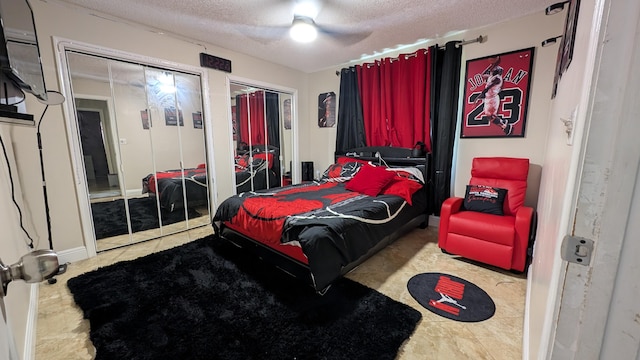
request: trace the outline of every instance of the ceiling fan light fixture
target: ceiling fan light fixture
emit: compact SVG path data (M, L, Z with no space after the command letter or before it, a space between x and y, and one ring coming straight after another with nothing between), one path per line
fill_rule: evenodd
M314 41L317 37L317 30L314 22L312 19L305 17L298 17L298 16L294 18L292 26L289 32L292 39L298 42L305 43Z

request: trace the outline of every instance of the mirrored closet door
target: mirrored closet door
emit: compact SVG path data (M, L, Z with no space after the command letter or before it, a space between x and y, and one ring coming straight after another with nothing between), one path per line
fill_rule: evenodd
M231 81L230 85L234 154L235 179L237 193L278 187L292 183L291 173L293 161L292 110L293 93L270 89L266 87Z
M207 175L201 80L199 75L111 58L100 55L67 50L66 55L70 85L75 105L76 126L90 208L91 223L96 241L96 250L101 251L155 238L208 224L210 208Z

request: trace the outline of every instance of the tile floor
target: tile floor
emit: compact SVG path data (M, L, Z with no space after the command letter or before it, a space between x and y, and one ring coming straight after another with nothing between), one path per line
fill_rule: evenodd
M398 360L451 359L471 359L508 360L521 359L523 319L525 302L526 280L523 275L517 275L491 267L473 263L441 253L437 245L437 228L415 230L389 246L350 273L349 277L419 310L423 316L413 335L405 344L398 354ZM66 273L59 276L57 284L51 285L44 283L40 284L39 309L37 325L36 360L94 359L94 350L88 336L89 325L75 305L65 285L67 280L84 272L119 261L132 259L183 244L211 233L211 226L205 226L178 234L100 253L97 257L70 264ZM425 272L443 272L466 279L484 289L493 299L496 304L496 314L484 322L471 323L456 322L431 313L416 302L406 289L406 283L412 276Z

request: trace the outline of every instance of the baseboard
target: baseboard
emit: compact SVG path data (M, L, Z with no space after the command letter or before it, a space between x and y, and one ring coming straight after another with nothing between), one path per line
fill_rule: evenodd
M75 248L61 251L56 251L58 258L60 264L70 263L82 260L89 258L88 253L86 247L79 247Z
M440 219L439 216L430 215L429 217L428 226L438 228L439 226Z
M39 283L30 284L30 294L29 305L26 324L24 349L23 353L24 355L23 360L31 360L35 359L36 337L38 310L39 288Z
M522 344L523 350L522 355L522 360L530 360L530 335L529 331L530 323L530 290L532 287L532 276L531 274L532 270L532 266L529 266L527 272L527 293L525 299L525 308L523 330L523 339Z

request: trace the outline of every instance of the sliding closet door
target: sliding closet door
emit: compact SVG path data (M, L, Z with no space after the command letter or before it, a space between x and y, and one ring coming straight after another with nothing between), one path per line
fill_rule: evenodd
M189 227L200 225L209 220L209 209L208 205L209 191L206 174L206 154L202 104L203 100L201 89L201 78L196 75L175 72L174 76L176 88L177 107L184 118L184 126L179 127L182 161L182 167L186 169L184 192L186 208L190 212L186 212Z
M103 56L67 51L66 55L70 82L76 106L76 124L84 168L84 175L97 252L182 231L209 223L209 196L201 85L200 76L167 69L159 69L143 64L107 58Z
M236 189L237 193L271 188L289 184L291 179L290 174L292 143L291 129L292 117L292 94L277 91L253 85L231 82L230 87L232 121L235 150L234 155L234 163L236 175Z

